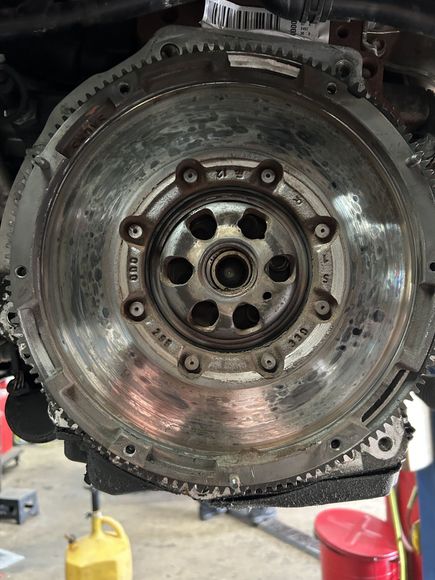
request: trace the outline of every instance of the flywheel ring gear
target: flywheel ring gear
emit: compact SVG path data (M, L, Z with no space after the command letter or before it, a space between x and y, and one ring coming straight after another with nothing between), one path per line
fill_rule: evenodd
M173 491L187 483L187 492L196 495L198 487L231 494L251 494L317 473L355 449L386 424L417 381L433 339L434 285L433 194L420 166L422 161L395 127L361 94L360 60L353 51L294 41L288 43L271 38L236 40L227 34L167 29L126 65L90 81L70 96L71 110L57 129L51 121L27 163L28 177L17 181L6 211L3 232L8 238L11 301L19 319L19 329L12 335L36 370L54 406L53 415L61 427L84 430L115 461ZM152 242L146 236L160 220L159 210L142 206L149 197L167 201L166 212L193 193L189 176L180 187L179 174L192 166L199 179L197 193L220 197L223 183L226 192L254 186L257 194L279 198L308 238L313 265L310 289L303 307L308 322L302 326L293 321L278 336L240 353L211 354L199 343L185 343L160 315L141 285L145 277L142 249ZM337 387L331 398L331 372L346 373L347 389ZM232 223L231 251L248 263L251 258L235 237ZM348 83L332 75L344 58L351 64ZM180 55L161 61L164 44L177 45ZM148 107L156 124L150 133L132 138L132 132L151 123ZM310 374L304 365L312 351L319 357ZM234 112L243 97L247 116L240 121ZM273 181L257 177L273 161ZM327 303L328 317L316 308L316 302ZM130 181L138 172L144 181L140 186ZM155 160L165 155L170 140L169 153L161 167ZM120 181L114 188L115 165ZM240 134L247 148L240 151ZM123 146L131 156L122 158ZM187 132L176 124L187 123ZM154 153L145 153L144 142ZM102 268L100 252L106 252Z

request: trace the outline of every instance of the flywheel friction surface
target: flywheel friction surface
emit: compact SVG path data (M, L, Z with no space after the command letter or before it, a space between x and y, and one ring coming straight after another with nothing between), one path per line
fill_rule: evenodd
M285 40L234 40L229 35L172 28L162 32L130 62L82 86L58 109L26 163L6 212L11 302L20 323L10 331L39 376L51 402L53 418L61 428L86 433L93 445L126 469L165 488L203 497L260 493L327 472L329 466L353 457L373 440L390 439L374 452L391 458L402 444L392 435L399 406L418 381L433 340L434 286L433 196L419 158L396 127L362 94L361 64L353 51L292 40L292 50L284 51ZM339 80L333 72L347 58L350 78ZM162 46L176 45L178 56L161 58ZM70 108L61 124L57 119Z

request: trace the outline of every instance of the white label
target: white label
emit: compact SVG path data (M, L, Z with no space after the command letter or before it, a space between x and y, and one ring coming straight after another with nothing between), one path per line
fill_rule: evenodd
M318 40L325 35L325 27L329 27L329 23L311 24L287 20L273 14L264 8L258 7L240 6L227 0L206 0L203 18L203 24L216 28L223 29L264 31L273 31L314 40Z

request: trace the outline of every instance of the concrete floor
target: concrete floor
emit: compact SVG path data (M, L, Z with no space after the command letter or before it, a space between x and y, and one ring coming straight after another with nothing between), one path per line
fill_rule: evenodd
M190 499L161 492L150 492L116 497L102 495L102 507L105 514L113 516L123 524L132 544L135 580L175 579L180 580L265 580L320 580L320 569L318 561L254 528L250 528L228 516L221 516L205 523L198 521L196 503ZM89 522L84 516L90 508L90 495L83 485L83 466L65 460L61 441L45 445L24 447L19 467L10 470L4 477L3 487L37 488L42 513L21 526L6 521L0 522L0 547L20 553L26 559L0 573L0 579L29 580L63 580L65 533L80 536L88 532ZM312 533L314 517L322 508L279 509L279 516L283 521L308 533ZM382 499L346 504L382 517L384 512L384 504Z

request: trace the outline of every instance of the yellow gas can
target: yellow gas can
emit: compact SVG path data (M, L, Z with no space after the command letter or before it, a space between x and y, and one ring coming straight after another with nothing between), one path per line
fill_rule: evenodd
M90 535L69 542L66 552L66 580L132 580L132 560L129 540L122 526L112 518L103 515L98 511L93 511L92 516L92 530Z

